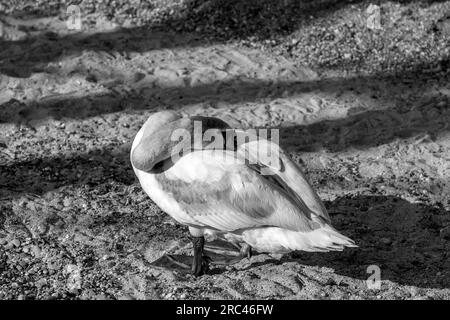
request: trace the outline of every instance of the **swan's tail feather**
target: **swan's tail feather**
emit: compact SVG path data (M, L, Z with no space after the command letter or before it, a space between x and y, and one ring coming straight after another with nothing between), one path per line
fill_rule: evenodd
M333 228L329 226L326 226L315 230L308 233L303 233L299 232L291 233L291 232L287 235L289 240L288 244L290 249L308 251L342 251L346 247L357 247L354 241L338 232Z
M245 241L258 251L267 252L287 252L299 250L304 251L315 252L341 251L346 247L357 247L354 241L347 237L341 234L331 226L327 225L315 230L308 232L300 232L274 227L247 230L243 235Z

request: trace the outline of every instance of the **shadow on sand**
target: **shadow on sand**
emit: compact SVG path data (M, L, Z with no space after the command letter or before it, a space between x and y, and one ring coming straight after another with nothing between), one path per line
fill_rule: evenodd
M326 203L332 213L332 218L334 225L339 231L355 240L359 248L348 248L341 252L318 253L296 252L286 255L280 260L268 258L263 261L253 262L244 268L238 267L240 272L271 264L280 265L293 262L305 265L324 267L334 269L337 274L363 280L367 280L370 275L366 272L369 266L374 265L380 267L382 280L389 280L400 284L428 288L449 288L450 280L448 252L449 243L440 237L439 231L442 226L442 220L449 212L440 207L433 207L419 203L411 203L403 199L392 196L348 196ZM176 271L181 274L189 274L193 256L178 254L179 255L164 256L150 264L153 266ZM216 261L224 256L211 256L214 266L208 274L212 275L224 273L226 268Z
M364 0L305 0L301 1L253 0L248 1L236 0L229 1L223 0L212 0L208 1L191 1L181 15L175 17L169 16L156 25L152 24L107 32L101 32L85 35L79 33L60 36L52 32L48 32L30 37L19 41L10 41L0 40L0 73L16 77L28 77L31 73L41 71L43 66L66 56L77 55L88 49L110 53L117 52L127 53L132 52L146 52L157 49L200 46L208 45L212 43L220 43L233 39L245 39L251 36L263 39L279 35L287 35L302 27L311 23L314 19L327 17L331 13L345 6L363 4ZM27 16L26 12L14 12L12 16L20 17ZM397 1L405 3L417 3L421 5L423 1L411 0ZM29 15L36 17L49 14L36 12ZM200 32L196 32L198 26L206 26ZM424 4L428 5L432 2L442 2L433 0ZM61 12L57 10L55 14Z

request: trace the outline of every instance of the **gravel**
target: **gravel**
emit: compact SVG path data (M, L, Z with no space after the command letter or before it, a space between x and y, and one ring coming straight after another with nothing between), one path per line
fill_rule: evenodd
M334 69L360 73L401 72L416 70L423 72L448 71L450 52L450 1L429 2L425 1L414 1L406 2L386 1L377 6L370 1L332 0L281 1L261 0L192 0L188 1L174 0L160 0L146 1L142 0L62 1L40 0L31 4L27 1L17 1L0 5L0 12L17 16L29 15L40 16L55 14L60 15L62 19L68 18L65 9L68 4L76 4L80 6L85 26L94 26L99 21L107 20L123 27L142 27L168 31L176 33L196 33L203 39L210 41L229 41L238 42L246 46L272 51L324 72L329 72ZM381 13L381 29L371 29L368 25L368 8L377 7ZM136 82L142 76L137 75Z
M327 193L331 189L337 197L330 203L336 227L359 241L360 249L326 255L301 253L299 263L288 258L279 263L261 255L251 269L228 267L196 281L186 275L149 268L144 253L162 251L153 245L166 243L168 235L183 246L188 242L186 230L168 219L136 185L128 161L129 146L122 142L132 138L144 116L114 107L114 101L109 100L97 117L86 116L80 128L58 116L35 129L20 124L8 141L0 137L0 153L10 162L2 167L2 198L0 202L0 299L75 299L216 298L284 298L295 294L301 298L401 298L434 299L449 296L450 267L448 256L450 233L448 217L449 202L447 181L433 181L417 168L439 161L446 149L435 140L448 114L449 91L435 94L422 105L416 104L416 98L423 98L420 86L444 91L435 80L448 86L449 42L446 13L450 6L450 1L380 2L381 30L367 28L366 12L371 1L270 1L266 0L166 1L34 1L1 1L0 13L18 18L42 17L56 15L65 20L67 3L79 4L84 15L86 31L95 31L97 21L112 28L121 27L169 31L178 34L193 33L202 45L211 42L259 50L268 55L283 56L295 65L308 65L320 74L352 78L353 73L380 76L400 74L405 87L415 85L407 100L395 99L395 107L385 112L367 111L361 116L348 114L349 119L324 121L289 133L292 138L299 139L298 132L331 152L319 151L323 155L333 155L333 161L353 164L341 172L334 166L307 173L314 185ZM388 91L389 81L372 90L373 78L358 86L356 77L335 96L350 94L350 86L369 91L370 100L351 94L362 106L369 102L379 106L375 91ZM383 281L383 292L365 290L366 265L372 261L382 264L387 281ZM367 149L380 147L370 143L358 145L360 139L377 140L384 147L374 151L372 164L359 156L349 160L341 151L350 145ZM13 118L5 113L26 109L24 102L14 99L2 105L2 116ZM12 75L8 81L8 91L29 86L34 79L24 85ZM391 175L384 173L387 165L378 163L380 153L394 162ZM348 103L336 97L322 96L324 103L338 101L337 107L343 109ZM408 123L425 123L422 137L409 133L415 129ZM140 84L147 75L141 71L130 76L132 83ZM32 77L54 77L62 82L73 78L59 78L53 73L33 73ZM92 74L82 78L94 87L102 78ZM400 119L407 125L403 133L390 127ZM434 164L427 172L433 179L446 173L430 170L440 166ZM98 134L102 122L112 124L109 132ZM134 58L115 53L120 64ZM411 171L402 171L398 168L412 160ZM413 157L426 153L429 157L422 163ZM154 69L168 78L172 77L167 69ZM47 89L43 82L34 82L36 89ZM108 151L107 144L113 149L124 148L118 154ZM24 38L25 31L19 31L16 40ZM52 111L65 107L57 102ZM86 178L85 169L96 171ZM55 33L46 35L55 40L59 35ZM70 150L72 154L62 157L64 150ZM427 75L419 78L412 71ZM262 281L264 277L281 281ZM323 293L324 285L333 289ZM0 15L0 23L9 24ZM171 71L178 80L178 72Z

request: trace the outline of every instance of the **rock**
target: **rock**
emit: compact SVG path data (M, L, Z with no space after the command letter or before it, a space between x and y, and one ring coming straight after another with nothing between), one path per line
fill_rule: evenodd
M132 296L126 293L124 293L118 297L118 300L134 300Z
M416 287L410 287L410 290L409 290L411 297L416 297L419 293L419 289Z
M86 77L86 81L94 83L97 83L98 81L97 77L93 74L88 74Z
M20 240L18 239L13 239L10 243L15 247L19 247L21 244Z
M46 233L48 229L48 224L46 222L42 222L37 225L35 230L37 235L42 235Z
M95 300L108 300L105 294L99 294L95 296Z
M438 19L434 25L433 31L438 32L444 35L450 35L450 12L448 12L442 17L439 20Z
M18 29L18 27L16 26L7 25L7 24L0 21L0 39L7 41L19 41L25 39L27 35L26 33Z
M47 284L47 280L44 278L39 279L37 282L36 280L35 286L39 289Z
M386 245L388 245L392 243L392 240L390 238L384 237L380 239L380 242Z
M133 76L133 80L135 83L140 81L141 80L145 78L145 74L141 72L136 72Z
M448 226L444 227L444 228L440 230L440 234L441 238L446 240L450 240L450 226Z
M35 258L40 258L41 254L41 249L36 245L32 245L30 248Z

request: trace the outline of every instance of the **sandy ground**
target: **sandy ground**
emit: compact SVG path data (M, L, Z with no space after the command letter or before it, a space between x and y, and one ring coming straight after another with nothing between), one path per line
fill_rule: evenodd
M201 299L450 299L450 90L448 69L414 70L395 75L383 74L357 75L344 72L323 73L301 65L295 60L272 51L229 43L209 42L194 33L178 34L131 29L117 29L107 22L82 33L68 32L60 19L47 17L39 19L9 22L26 24L26 29L6 29L14 40L0 42L0 297L4 299ZM336 228L356 241L360 247L337 253L294 253L277 260L263 253L232 266L212 266L210 274L195 279L162 256L166 250L182 261L190 261L190 244L187 230L158 209L137 184L128 159L132 139L149 114L160 109L175 109L185 114L228 115L248 127L280 127L282 145L302 167L326 205ZM382 283L378 291L366 286L367 268L372 265L380 267Z

